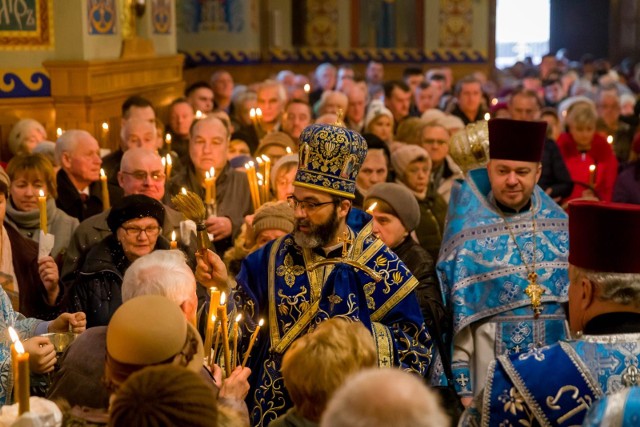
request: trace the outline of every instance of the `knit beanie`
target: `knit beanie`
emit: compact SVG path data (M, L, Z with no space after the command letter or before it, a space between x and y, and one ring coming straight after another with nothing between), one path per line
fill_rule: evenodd
M430 123L433 122L438 122L443 119L446 115L444 112L436 108L432 108L424 111L421 116L422 119Z
M418 225L420 220L420 209L416 198L412 192L405 186L397 183L379 183L372 186L364 201L364 206L369 206L372 199L378 199L387 203L395 212L395 214L400 220L409 233L414 230Z
M258 157L264 154L266 148L273 145L279 146L286 150L287 146L289 148L293 151L292 152L297 150L297 145L289 135L283 132L272 132L267 134L261 139L259 144L255 152L255 157Z
M284 231L288 233L292 232L294 227L294 216L293 211L286 201L280 201L278 202L268 202L261 206L256 212L252 224L255 236L258 236L260 232L271 229L275 229Z
M393 168L399 178L404 178L405 170L408 165L419 158L425 158L430 164L431 162L430 157L427 151L423 148L417 145L409 145L407 144L400 147L391 153L391 161Z
M387 116L391 119L392 125L394 120L392 112L384 106L383 102L379 100L373 100L370 104L365 117L364 123L365 131L369 131L369 126L374 120L383 115Z
M458 117L451 115L447 115L439 119L439 123L446 129L451 133L453 131L464 129L465 125L463 121Z
M270 179L272 188L276 189L276 182L278 175L279 169L283 166L290 163L294 163L297 167L299 159L298 154L291 154L284 156L277 160L272 166L271 171L271 175Z
M122 199L119 204L112 208L107 218L107 223L111 231L115 233L120 226L129 220L150 217L157 219L159 227L163 226L165 213L164 206L158 201L142 194L126 196Z
M127 426L147 427L166 426L178 426L207 427L215 424L217 416L217 402L212 388L207 385L199 375L185 368L174 366L165 365L146 368L131 375L118 391L111 407L109 425L114 427Z

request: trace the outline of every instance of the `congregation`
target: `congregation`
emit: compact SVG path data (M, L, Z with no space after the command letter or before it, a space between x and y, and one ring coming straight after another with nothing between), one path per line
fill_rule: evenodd
M523 61L489 76L480 71L455 80L451 68L407 67L399 80L385 78L384 64L372 60L361 77L350 64L320 64L310 77L284 70L265 81L237 84L229 71L215 71L209 81L194 82L168 106L168 123L159 120L157 106L137 94L122 101L120 147L103 156L95 134L71 128L54 139L39 122L25 117L14 125L7 142L13 157L0 161L1 281L0 404L15 407L14 419L29 400L34 414L58 420L58 425L170 426L554 426L596 425L607 417L624 418L625 405L640 401L640 215L640 68L586 57L579 62L547 53L538 65ZM18 369L17 341L8 336L13 327L29 356L27 378ZM53 336L73 337L67 349L56 348Z

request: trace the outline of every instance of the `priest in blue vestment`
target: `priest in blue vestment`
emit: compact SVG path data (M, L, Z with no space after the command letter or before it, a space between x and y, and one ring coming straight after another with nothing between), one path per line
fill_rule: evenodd
M564 338L568 332L562 303L567 300L568 276L568 238L566 213L536 184L541 174L541 159L546 129L546 123L493 118L488 124L489 138L489 160L485 167L469 171L464 182L454 184L437 269L445 300L453 315L452 379L463 404L468 405L476 393L483 388L489 363L498 355L515 354L556 342Z
M294 184L295 190L288 200L295 214L294 232L268 243L245 259L230 295L234 306L230 319L239 311L245 315L240 327L242 335L240 347L242 356L260 318L266 322L260 330L247 365L253 371L249 380L251 387L247 401L253 425L265 426L292 406L280 372L283 354L295 339L310 332L322 321L336 316L361 322L370 330L377 349L379 366L393 366L425 376L431 361L432 343L414 292L418 282L400 259L372 234L371 217L360 211L358 221L347 222L355 192L355 179L366 154L366 141L357 133L341 126L325 125L310 125L300 136L299 165ZM207 253L208 260L199 260L197 276L201 283L222 288L226 286L226 272L214 253Z
M490 365L486 386L463 415L460 426L572 426L581 425L590 407L602 396L618 393L628 387L640 387L640 264L637 257L640 252L640 207L633 205L580 201L569 204L570 257L569 316L570 328L576 339L541 348L522 354L501 356ZM615 418L609 417L607 422L613 422ZM591 414L597 418L601 413Z

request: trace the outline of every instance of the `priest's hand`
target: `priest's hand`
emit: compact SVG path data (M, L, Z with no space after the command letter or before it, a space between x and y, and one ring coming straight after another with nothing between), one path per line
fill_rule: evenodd
M40 374L50 372L52 371L57 360L56 355L55 348L51 342L47 337L35 336L23 342L25 351L29 353L29 365L32 372Z
M39 275L47 292L47 300L50 305L54 305L60 292L59 283L59 271L57 265L51 256L46 256L38 259L38 267Z
M223 217L211 216L206 219L205 223L207 227L207 232L213 234L215 242L225 238L231 236L232 232L232 223L229 217Z
M206 287L215 287L228 294L229 290L228 275L226 267L220 257L208 249L203 256L201 251L197 251L196 254L197 263L195 275L197 281L202 285Z
M55 319L49 323L48 330L50 332L68 332L81 333L86 330L86 317L85 313L81 312L77 312L75 313L64 313L59 316Z

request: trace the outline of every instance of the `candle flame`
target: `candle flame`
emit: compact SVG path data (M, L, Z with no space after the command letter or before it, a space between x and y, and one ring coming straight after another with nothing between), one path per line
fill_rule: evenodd
M205 171L205 179L210 179L210 176L208 171Z
M197 110L195 115L196 119L200 119L204 116L203 115L202 111L198 110Z
M100 171L100 176L102 177L106 177L106 176L105 172L103 168L101 168Z
M215 177L215 170L213 166L210 169L210 177L213 178Z
M163 156L163 158L161 158L161 161L163 168L166 166L166 160Z
M236 321L237 324L242 318L242 314L238 314L236 317L235 321Z
M613 137L612 135L608 135L607 138L607 140L608 144L612 144L613 142Z
M484 119L485 121L489 121L491 117L490 115L491 114L487 112L487 113L484 114Z
M259 166L260 165L263 163L263 160L259 157L256 158L256 162Z
M261 327L264 325L264 319L260 319L259 322L258 326Z
M225 292L222 292L220 298L220 305L224 305L226 301L226 296Z
M262 117L262 113L261 108L257 107L259 108L256 108L255 112L257 117L260 118Z
M109 130L109 126L107 122L103 122L102 124L102 128L104 131L108 131Z
M304 88L304 91L305 93L309 93L310 91L310 85L307 83L306 83L303 88Z
M168 155L167 153L166 158L166 162L168 165L172 165L172 159L169 153Z
M249 161L248 164L250 168L253 168L255 164L254 163L253 161Z
M262 179L258 179L258 186L263 186L264 183Z
M377 202L375 202L371 204L367 210L366 208L366 212L371 214L377 206Z
M62 128L58 127L56 131L57 136L59 137L61 136L63 132Z
M245 169L247 169L247 171L250 167L248 163L245 163Z
M21 341L19 340L18 340L14 342L14 347L17 353L20 354L24 354L25 352L25 350Z
M172 139L172 138L171 134L167 133L165 136L165 140L167 143L171 143Z
M292 149L290 147L286 147L286 153L288 154L292 154Z
M497 98L493 98L491 102L492 103L490 104L496 106L494 105L498 104L498 100Z
M597 165L593 164L589 166L589 170L590 172L594 172L596 170L596 166Z
M41 197L45 197L44 191L41 189L39 191L39 196Z
M10 338L12 343L14 343L19 340L19 336L16 331L13 327L8 327L8 330Z
M264 178L262 174L258 172L259 173L256 173L257 178L260 180L264 180Z
M256 110L255 108L251 108L250 111L250 118L255 118L256 114Z
M176 234L175 230L173 230L171 235L171 239L174 243L176 240Z
M187 195L187 191L185 187L183 187L181 188L181 192L183 195Z
M263 153L260 157L266 162L270 162L270 158L264 154Z
M216 319L216 318L215 314L212 314L211 318L211 322L214 323L215 323Z

